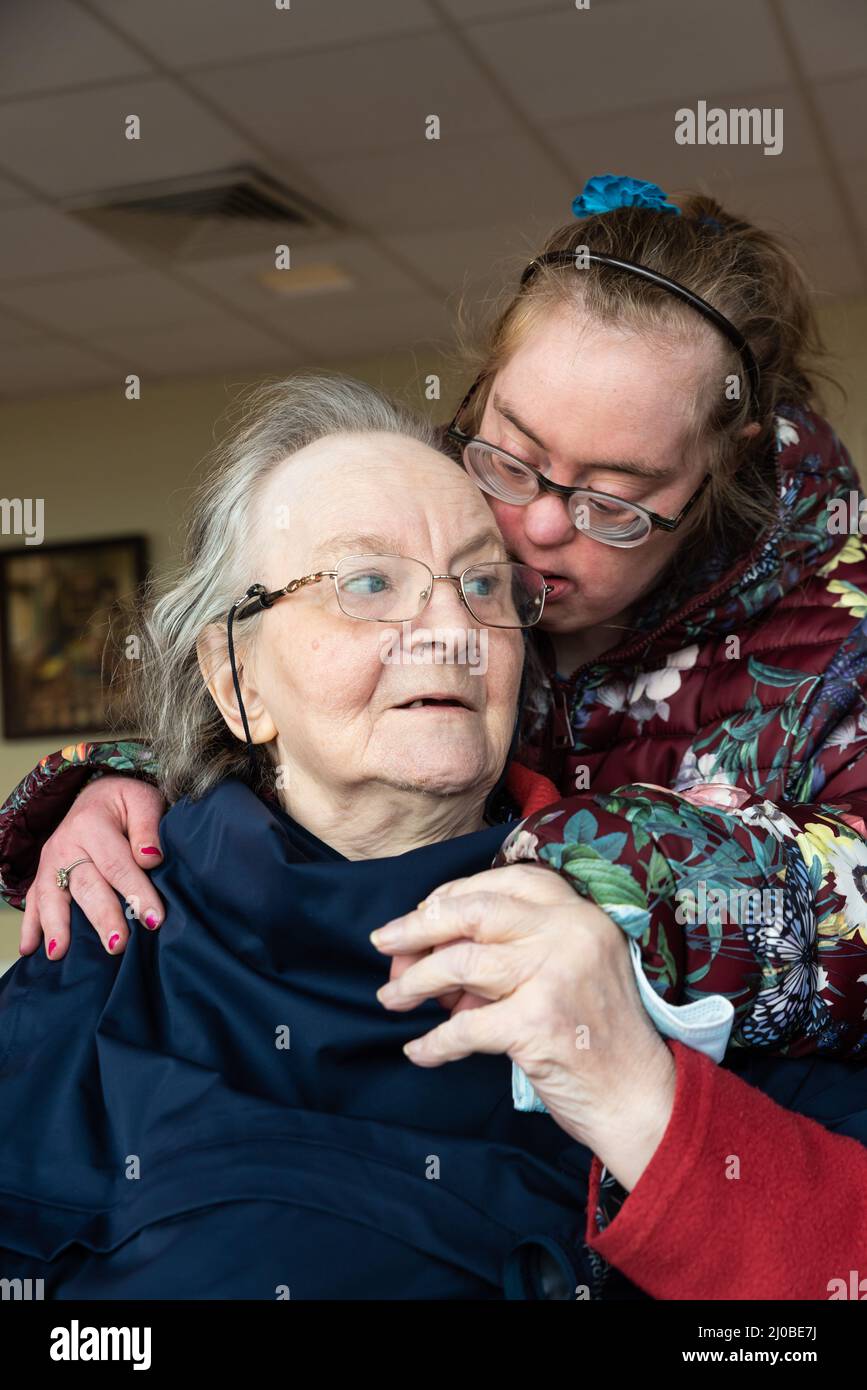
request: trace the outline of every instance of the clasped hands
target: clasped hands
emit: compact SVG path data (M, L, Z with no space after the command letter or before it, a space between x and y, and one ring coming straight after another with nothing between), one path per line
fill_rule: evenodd
M652 1025L638 993L625 934L599 906L581 897L560 874L540 864L511 864L440 886L418 908L372 932L371 942L392 960L390 980L376 995L385 1008L406 1011L435 998L450 1015L444 1022L404 1047L407 1055L417 1066L436 1066L479 1052L507 1055L523 1070L552 1117L571 1137L591 1148L628 1190L634 1185L663 1136L674 1102L675 1068L672 1054Z

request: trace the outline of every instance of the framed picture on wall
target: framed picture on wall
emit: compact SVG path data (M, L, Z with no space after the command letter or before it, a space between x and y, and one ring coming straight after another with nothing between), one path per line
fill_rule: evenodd
M7 739L39 738L51 735L79 735L106 729L106 692L103 685L102 661L110 611L115 602L131 595L147 574L147 542L143 536L127 536L83 542L0 550L0 671L3 699L3 737Z

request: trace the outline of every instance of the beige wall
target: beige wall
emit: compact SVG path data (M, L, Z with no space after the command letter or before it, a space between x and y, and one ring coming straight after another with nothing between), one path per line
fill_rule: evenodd
M820 322L826 344L834 355L828 364L828 369L848 392L848 401L842 402L839 392L828 390L827 395L828 415L853 458L862 480L867 481L867 298L838 303L819 312Z
M0 404L0 496L45 498L47 541L74 540L141 530L149 537L152 563L161 567L171 560L180 538L179 521L196 464L212 445L214 427L234 392L219 379L144 385L140 402L126 402L121 390ZM850 394L845 405L835 391L828 394L828 412L862 473L867 478L867 299L834 305L820 312L826 341L837 357L831 368ZM346 364L344 369L425 408L424 376L431 371L441 374L443 402L434 412L442 419L459 390L455 364L426 354L423 361L407 355ZM0 801L37 760L61 741L0 741ZM16 955L18 914L0 911L0 971ZM0 536L0 545L20 545L20 538ZM98 735L99 731L81 730L80 738Z

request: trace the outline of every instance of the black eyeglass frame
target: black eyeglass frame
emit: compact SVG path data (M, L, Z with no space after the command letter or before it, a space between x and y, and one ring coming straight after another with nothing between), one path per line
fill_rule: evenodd
M484 379L481 374L470 388L458 407L451 422L445 429L445 436L460 445L462 451L468 444L478 444L500 455L532 474L535 478L540 491L547 491L567 501L571 496L580 495L590 498L596 497L633 509L647 518L652 527L670 533L676 531L709 484L712 474L707 472L697 488L674 518L667 518L638 503L590 489L560 484L548 479L536 467L479 437L466 434L456 423ZM525 506L536 499L532 497L522 501L510 502L505 505ZM648 539L650 530L633 545L637 545ZM616 545L616 541L604 540L600 543ZM482 485L471 473L478 486Z
M590 262L608 266L631 273L665 290L693 308L716 327L736 349L745 368L754 403L758 406L761 377L757 361L745 337L720 311L689 289L659 272L635 262L582 249L583 258ZM676 530L707 486L712 474L706 474L699 486L675 518L666 518L638 504L587 489L573 488L552 482L532 466L477 436L469 436L457 426L460 416L484 379L484 374L480 374L467 392L444 433L463 448L470 443L476 443L501 454L535 475L540 488L566 499L573 495L597 496L633 508L647 517L653 527L668 532ZM575 249L545 253L533 259L522 273L519 290L545 265L577 265ZM534 499L530 498L510 505L526 505ZM637 545L648 538L649 532L633 544ZM616 545L616 541L604 541L600 542Z

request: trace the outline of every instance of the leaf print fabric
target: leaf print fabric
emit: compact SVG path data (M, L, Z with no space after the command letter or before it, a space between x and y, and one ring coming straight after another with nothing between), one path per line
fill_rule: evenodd
M850 806L779 806L724 785L680 794L662 788L635 784L608 795L574 797L528 819L506 839L496 862L535 861L553 867L581 894L598 904L639 944L645 973L656 991L669 1003L684 1004L711 993L726 996L736 1011L731 1043L795 1057L814 1052L867 1058L867 989L862 978L867 967L867 844L843 818ZM684 902L715 903L721 899L734 906L734 913L709 910L690 921Z

